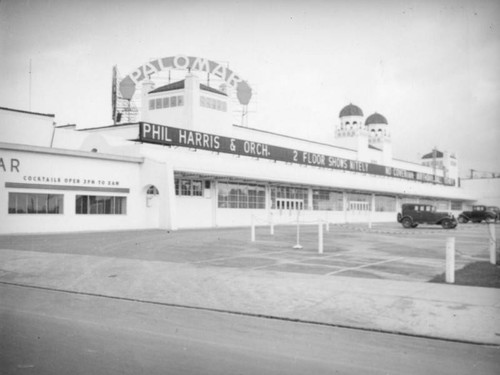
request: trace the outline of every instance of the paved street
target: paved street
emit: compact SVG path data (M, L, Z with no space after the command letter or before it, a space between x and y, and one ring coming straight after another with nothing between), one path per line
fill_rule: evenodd
M16 374L267 374L452 374L496 374L500 364L498 347L475 345L339 328L191 309L58 292L16 286L0 285L0 337L0 372L5 375Z
M45 235L0 236L0 373L13 374L136 374L140 373L177 374L329 374L337 372L341 374L495 374L500 367L498 351L500 342L499 293L497 289L427 283L430 279L444 271L444 246L449 235L455 236L457 247L457 269L468 263L488 259L487 225L463 225L452 231L428 226L407 231L393 223L373 225L333 225L325 233L323 255L317 252L317 226L301 227L301 249L293 249L296 228L278 226L273 237L266 226L257 227L256 242L250 242L250 228L168 231L159 230Z

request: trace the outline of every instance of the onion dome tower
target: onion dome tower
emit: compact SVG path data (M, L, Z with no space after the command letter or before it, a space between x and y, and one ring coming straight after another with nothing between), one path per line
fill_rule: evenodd
M381 143L385 140L390 140L390 133L388 127L388 122L386 118L382 115L376 112L369 116L368 116L365 122L366 129L369 131L369 140L370 144L376 144Z
M360 107L359 107L351 103L341 110L339 114L340 122L337 126L336 131L336 137L346 137L355 136L363 127L363 118L364 114Z

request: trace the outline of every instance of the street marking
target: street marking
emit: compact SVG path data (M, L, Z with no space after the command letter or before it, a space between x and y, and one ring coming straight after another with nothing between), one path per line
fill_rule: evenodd
M338 271L331 272L325 275L328 276L340 273L345 271L361 269L361 268L365 268L380 264L392 262L404 259L407 259L404 257L400 257L396 258L393 258L388 260L377 262L367 264L355 267L350 267L342 269Z
M235 255L226 257L215 258L200 260L198 261L186 262L186 264L192 264L207 263L215 261L221 261L239 258L259 258L259 257L271 254L277 254L291 251L289 250L284 250L280 251L262 253L258 253L254 255L253 253L249 254L250 253L239 253Z

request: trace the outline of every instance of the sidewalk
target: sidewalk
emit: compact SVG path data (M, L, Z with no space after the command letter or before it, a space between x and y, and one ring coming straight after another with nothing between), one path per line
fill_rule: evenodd
M218 267L199 266L177 263L116 258L86 255L76 255L10 250L0 250L0 282L52 288L63 290L162 303L190 306L324 323L336 325L471 342L500 345L500 290L496 289L437 284L342 277L328 277L317 275Z

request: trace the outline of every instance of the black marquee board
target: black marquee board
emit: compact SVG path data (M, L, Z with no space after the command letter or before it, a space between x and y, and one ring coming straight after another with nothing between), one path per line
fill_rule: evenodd
M139 122L139 137L137 141L162 145L184 147L236 155L252 157L284 162L359 173L397 178L435 184L455 186L454 179L403 169L386 166L311 152L271 145L263 143L227 137L207 133L144 122Z

